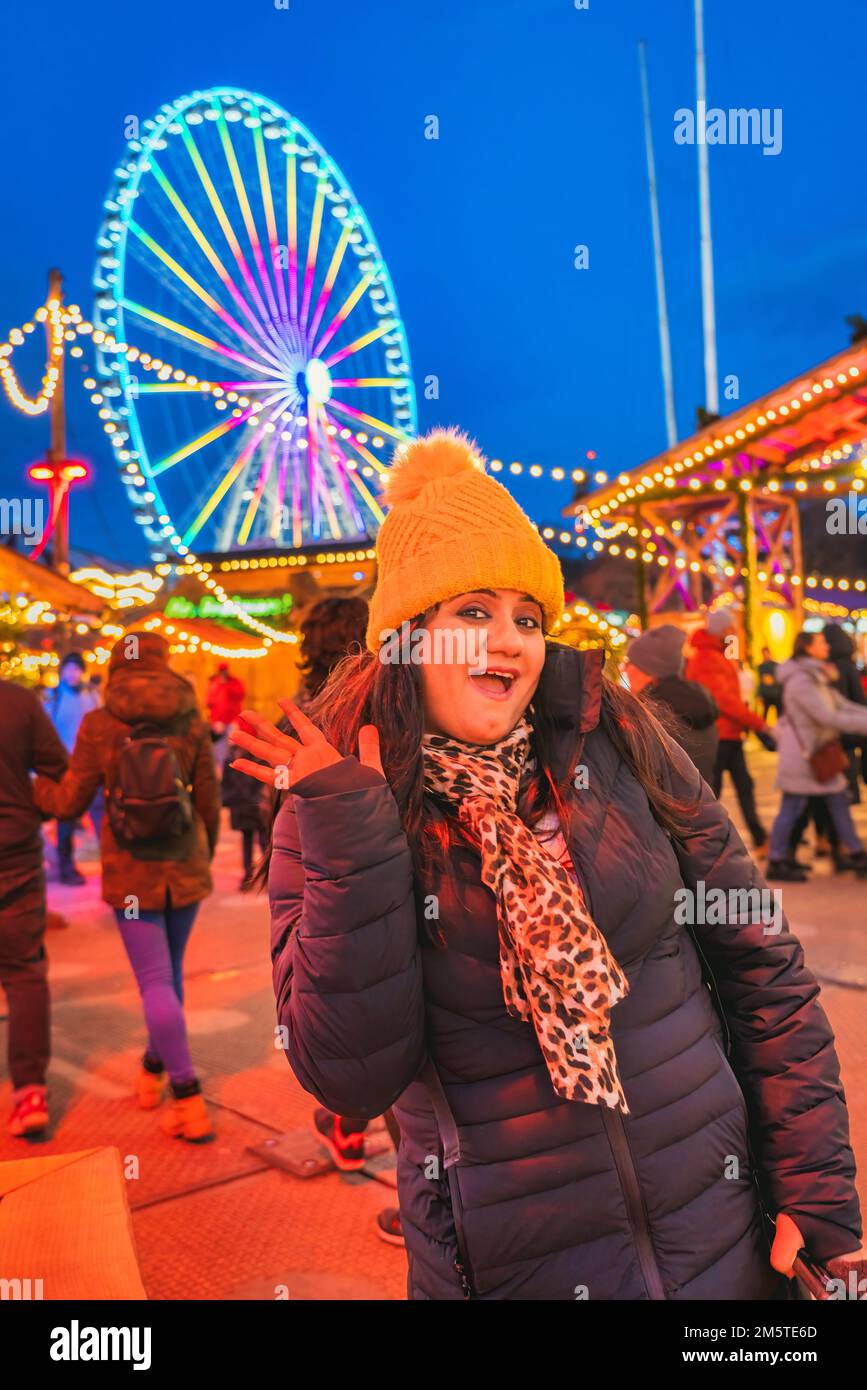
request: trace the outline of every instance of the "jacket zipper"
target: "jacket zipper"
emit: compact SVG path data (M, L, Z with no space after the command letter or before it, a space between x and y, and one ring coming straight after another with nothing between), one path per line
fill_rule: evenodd
M455 1232L458 1258L455 1262L455 1268L460 1277L464 1299L471 1299L475 1297L473 1270L468 1258L463 1223L463 1211L459 1188L458 1176L454 1164L446 1166Z
M604 1105L600 1107L626 1202L628 1215L643 1279L650 1299L656 1301L665 1301L665 1292L654 1252L646 1209L635 1164L621 1112Z

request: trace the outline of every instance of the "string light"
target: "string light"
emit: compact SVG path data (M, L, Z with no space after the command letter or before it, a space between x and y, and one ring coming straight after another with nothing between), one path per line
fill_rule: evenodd
M52 297L36 311L35 319L40 322L49 321L49 361L46 366L39 394L34 398L28 397L21 388L11 362L12 351L24 342L25 333L33 330L34 324L28 322L21 328L11 330L5 343L0 346L0 377L7 395L13 406L23 413L33 416L45 413L55 393L60 374L57 362L62 356L66 325L70 320L70 316L64 313L59 301Z

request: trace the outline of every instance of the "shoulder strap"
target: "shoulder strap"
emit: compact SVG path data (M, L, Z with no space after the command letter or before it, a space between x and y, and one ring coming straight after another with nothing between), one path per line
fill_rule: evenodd
M440 1076L432 1060L428 1057L416 1079L425 1085L430 1097L443 1147L443 1165L446 1170L458 1163L461 1157L459 1135L455 1120L447 1100Z

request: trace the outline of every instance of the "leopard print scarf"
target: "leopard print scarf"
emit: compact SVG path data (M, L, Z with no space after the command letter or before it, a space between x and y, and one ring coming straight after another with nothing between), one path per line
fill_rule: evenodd
M523 718L506 738L490 746L470 745L439 735L426 735L423 741L426 790L452 808L477 845L482 861L482 880L495 896L499 929L499 955L505 1005L512 1016L532 1022L556 1092L568 1100L603 1104L628 1113L609 1030L609 1011L628 991L628 984L591 917L576 880L546 849L516 813L519 784L525 768L532 768L529 723Z

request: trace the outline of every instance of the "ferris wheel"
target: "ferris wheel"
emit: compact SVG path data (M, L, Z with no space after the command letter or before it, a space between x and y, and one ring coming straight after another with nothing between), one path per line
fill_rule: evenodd
M406 337L389 273L364 212L337 166L303 125L270 99L242 90L214 87L166 105L134 134L114 175L98 239L94 317L103 418L115 424L112 441L130 500L155 558L361 542L374 535L382 519L376 483L394 446L416 433L416 404Z

